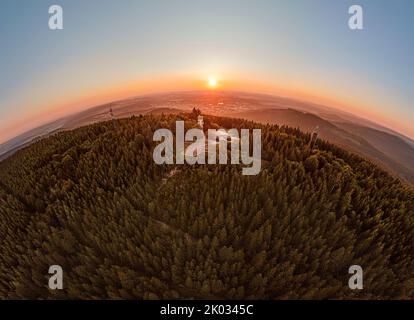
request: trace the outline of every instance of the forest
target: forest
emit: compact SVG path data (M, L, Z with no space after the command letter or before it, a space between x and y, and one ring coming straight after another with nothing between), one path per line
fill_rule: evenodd
M360 157L322 140L309 147L310 135L290 127L260 124L240 119L205 116L205 128L262 129L262 169L258 175L244 177L238 165L157 165L151 156L156 145L152 135L158 128L168 128L175 133L176 120L184 120L189 129L198 125L192 113L177 114L141 115L117 120L116 127L110 121L96 123L70 131L61 132L31 144L0 163L0 299L414 299L414 194L412 189L379 167ZM50 265L61 265L64 272L64 290L51 290L48 286ZM359 264L364 270L364 290L350 290L348 267Z

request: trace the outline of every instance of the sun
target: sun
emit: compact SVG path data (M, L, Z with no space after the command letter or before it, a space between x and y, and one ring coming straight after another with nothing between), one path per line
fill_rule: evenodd
M211 78L210 77L208 81L208 85L210 88L214 88L217 87L217 79L212 77Z

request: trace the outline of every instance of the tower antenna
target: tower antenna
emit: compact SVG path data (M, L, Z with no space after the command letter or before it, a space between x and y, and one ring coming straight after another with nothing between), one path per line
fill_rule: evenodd
M115 118L113 113L112 104L110 104L110 107L109 112L112 120L113 128L116 129L117 127L116 118Z
M311 134L311 138L309 144L309 148L312 150L313 149L318 137L319 133L319 126L316 126L313 130Z

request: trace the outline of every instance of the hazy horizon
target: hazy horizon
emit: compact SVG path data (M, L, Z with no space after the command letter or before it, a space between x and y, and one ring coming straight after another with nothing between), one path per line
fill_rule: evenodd
M254 6L247 1L194 1L178 0L171 3L152 1L58 1L63 8L64 30L48 30L48 9L51 3L45 0L30 2L4 1L0 17L2 52L0 86L0 144L28 131L66 115L116 100L123 100L133 96L167 91L222 90L264 93L317 103L369 120L414 139L412 104L414 100L414 93L411 87L414 82L414 42L410 33L414 28L414 2L404 0L396 2L363 0L358 2L364 9L364 30L352 31L347 26L349 1L312 1L296 0L288 3L263 0L255 2ZM213 89L207 85L212 77L217 83Z
M330 110L334 113L343 114L347 114L360 119L395 132L413 141L414 143L414 137L409 136L404 134L373 120L355 114L351 112L320 103L316 101L312 101L289 96L276 95L271 93L234 90L216 90L213 92L208 89L195 89L193 90L178 90L155 92L134 95L114 100L108 100L98 104L85 106L75 111L71 111L53 116L41 122L37 123L31 127L5 140L0 140L0 145L5 144L31 131L41 127L66 118L97 107L135 99L161 96L169 94L193 94L198 93L227 94L245 94L263 96L267 96L275 98L282 98L290 100L319 106Z

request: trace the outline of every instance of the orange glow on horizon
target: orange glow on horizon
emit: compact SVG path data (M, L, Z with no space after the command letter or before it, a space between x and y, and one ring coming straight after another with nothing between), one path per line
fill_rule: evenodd
M216 88L217 86L217 79L213 77L210 77L208 81L208 86L212 89Z
M49 106L43 108L45 111L30 115L15 124L0 130L0 144L26 131L64 116L96 106L118 100L122 100L141 95L163 92L202 90L208 89L213 90L239 91L269 94L277 96L282 96L318 104L351 113L362 118L366 118L414 138L414 131L408 126L402 129L401 124L372 108L367 106L361 107L357 101L343 97L334 97L332 88L321 89L309 87L305 89L288 83L283 86L273 79L258 76L234 75L219 78L213 77L197 77L186 75L180 76L167 76L123 83L111 87L101 88L92 94L86 91L75 95L61 97L51 102Z

